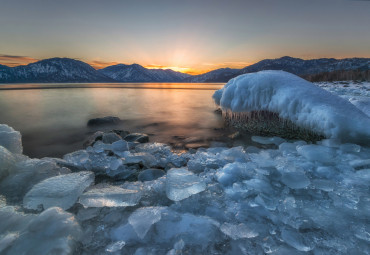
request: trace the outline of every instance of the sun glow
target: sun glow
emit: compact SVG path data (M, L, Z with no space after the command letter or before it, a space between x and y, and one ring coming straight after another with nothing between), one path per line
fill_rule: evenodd
M197 74L201 73L197 70L187 67L171 66L153 65L148 65L143 67L150 69L161 69L165 70L166 69L170 69L174 71L179 72L191 74Z

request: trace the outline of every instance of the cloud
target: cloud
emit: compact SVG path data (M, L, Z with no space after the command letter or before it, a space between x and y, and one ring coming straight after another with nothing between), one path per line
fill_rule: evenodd
M14 55L0 54L0 64L9 66L14 67L12 66L24 65L38 61L38 59L33 58L26 56L18 56Z

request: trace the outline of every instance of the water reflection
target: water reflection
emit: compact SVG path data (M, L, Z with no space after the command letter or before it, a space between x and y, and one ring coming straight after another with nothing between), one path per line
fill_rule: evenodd
M41 89L47 85L41 84L16 85L17 90L0 90L0 123L7 123L23 133L25 153L33 157L52 156L60 156L68 152L82 148L82 143L88 135L95 131L86 127L87 121L92 118L110 115L117 116L124 120L122 124L113 128L128 130L132 132L142 132L151 134L151 141L155 141L175 144L179 138L196 137L209 140L220 135L216 129L224 126L220 116L214 113L215 106L212 100L212 95L215 89L221 88L223 84L114 84L107 84L108 88L100 84L63 84L64 88L59 84L53 86L59 89ZM114 127L106 127L103 129L110 129Z

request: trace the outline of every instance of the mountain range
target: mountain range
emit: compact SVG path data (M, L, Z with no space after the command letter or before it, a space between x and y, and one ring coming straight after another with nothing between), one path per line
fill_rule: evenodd
M83 82L190 82L194 83L209 82L226 82L230 79L239 75L264 70L283 70L304 77L326 73L342 71L350 71L354 70L362 72L369 72L370 68L370 58L352 58L340 59L326 58L307 60L289 57L284 57L276 59L266 59L252 65L240 69L222 68L198 75L191 75L167 69L148 69L140 65L136 64L129 65L121 64L110 66L97 70L88 64L81 61L68 58L54 58L42 60L37 62L22 66L10 67L4 65L0 65L0 83L40 83Z

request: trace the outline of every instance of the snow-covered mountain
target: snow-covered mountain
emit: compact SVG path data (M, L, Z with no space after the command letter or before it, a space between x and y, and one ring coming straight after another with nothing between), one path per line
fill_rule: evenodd
M242 74L256 72L264 70L282 70L301 76L330 72L341 70L370 70L370 58L355 58L339 59L327 58L307 60L289 57L283 57L276 59L266 59L254 64L241 69L229 69L227 68L219 69L203 74L194 76L187 79L190 82L226 82L232 78Z
M113 79L118 82L181 82L186 78L191 76L191 75L179 72L174 71L169 69L164 70L162 69L147 69L140 65L136 64L129 65L121 64L111 66L98 70L101 73Z
M23 66L11 67L0 66L0 83L11 83L34 82L110 82L115 81L110 78L102 74L89 65L81 61L67 58L52 58L43 60Z
M319 59L305 60L297 58L287 57L283 57L278 59L269 59L263 60L253 65L244 68L240 70L240 74L255 72L263 70L281 70L289 72L297 75L318 74L316 73L329 72L339 70L352 70L361 69L366 70L370 69L370 58L349 58L345 59L323 58Z
M361 72L360 77L367 77L368 75L361 74L370 70L370 58L355 58L339 59L327 58L307 60L289 57L284 57L276 59L266 59L254 64L241 69L236 69L224 68L215 70L199 75L191 75L171 70L155 69L147 69L140 65L136 64L129 65L121 64L111 66L98 70L81 61L67 58L55 58L39 61L25 66L9 67L0 64L0 83L41 82L193 82L197 83L206 82L226 82L230 79L242 74L266 70L283 70L306 78L313 75L325 73L348 71L355 70Z
M186 82L191 82L195 83L202 82L213 82L228 81L232 76L236 76L236 75L240 70L241 69L222 68L221 69L217 69L203 74L192 76L185 79L183 80Z

